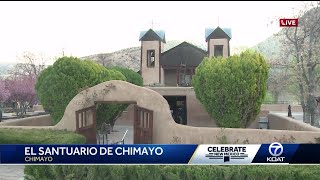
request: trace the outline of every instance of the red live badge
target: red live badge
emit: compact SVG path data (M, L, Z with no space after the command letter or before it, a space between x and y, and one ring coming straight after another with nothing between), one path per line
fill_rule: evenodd
M279 20L280 26L281 27L298 27L298 19L281 19Z

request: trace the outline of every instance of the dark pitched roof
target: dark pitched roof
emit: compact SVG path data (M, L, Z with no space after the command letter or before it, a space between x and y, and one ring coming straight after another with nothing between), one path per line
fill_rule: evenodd
M179 45L184 42L188 43L205 51L207 51L207 45L206 43L202 43L201 41L201 43L197 42L188 41L172 40L173 41L168 41L164 47L163 52L161 53L163 53L170 50L171 49Z
M165 32L161 30L157 31L155 31L151 29L147 30L149 31L144 31L140 32L139 41L150 41L157 40L161 41L165 43L166 42L165 37Z
M232 38L231 29L229 28L222 28L219 27L215 28L206 28L205 31L205 38L207 42L209 39L213 39L224 38L230 39Z
M185 64L188 66L198 66L207 55L207 52L204 50L187 42L182 42L182 43L171 49L161 54L160 63L161 65L170 66L178 66L181 64Z

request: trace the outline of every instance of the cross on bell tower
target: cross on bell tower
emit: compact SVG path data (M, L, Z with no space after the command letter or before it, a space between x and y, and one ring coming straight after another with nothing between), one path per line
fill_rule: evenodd
M157 19L156 21L155 18L153 18L150 20L150 24L148 26L152 29L155 29L159 27L155 27L159 25L157 21L156 23ZM150 27L150 26L151 26L152 27Z

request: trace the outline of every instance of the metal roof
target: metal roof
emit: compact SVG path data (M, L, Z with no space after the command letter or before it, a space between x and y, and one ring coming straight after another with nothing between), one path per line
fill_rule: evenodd
M220 28L219 26L216 28L206 28L205 31L205 39L209 38L207 37L209 36L213 33L212 32L218 28L222 29L230 38L231 39L232 38L231 29L232 28Z
M156 33L162 41L165 41L165 31L161 30L154 30L150 29L147 31L141 31L140 33L139 40L141 40L145 34L151 30L152 31Z

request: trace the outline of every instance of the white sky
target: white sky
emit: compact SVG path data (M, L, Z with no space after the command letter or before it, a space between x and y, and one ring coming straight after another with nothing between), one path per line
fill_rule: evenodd
M166 40L187 40L195 42L205 42L204 35L205 28L210 27L216 27L218 24L218 16L220 27L225 27L232 28L232 35L231 46L235 47L242 46L252 46L262 41L274 33L280 30L278 21L272 25L268 23L273 19L277 20L280 17L290 18L293 14L293 7L299 8L302 2L263 2L201 2L197 1L193 2L172 2L170 1L162 2L61 2L0 2L0 63L12 63L17 61L16 56L28 51L35 53L42 53L49 57L54 57L62 55L62 49L64 49L66 55L78 56L78 57L100 53L105 53L129 47L141 45L138 40L140 31L147 30L151 27L152 19L154 22L154 29L162 29L166 31Z

